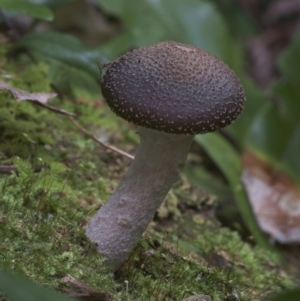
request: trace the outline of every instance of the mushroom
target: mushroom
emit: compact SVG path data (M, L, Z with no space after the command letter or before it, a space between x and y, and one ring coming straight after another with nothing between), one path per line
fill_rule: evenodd
M232 123L241 113L245 99L243 88L234 72L223 62L200 48L175 42L163 42L128 52L109 65L101 81L102 94L113 112L124 119L137 125L140 138L140 144L134 160L116 190L110 198L89 221L86 228L86 234L90 240L97 243L97 250L106 257L108 263L113 271L119 268L122 263L127 259L175 181L184 167L190 146L195 134L200 134L216 131Z

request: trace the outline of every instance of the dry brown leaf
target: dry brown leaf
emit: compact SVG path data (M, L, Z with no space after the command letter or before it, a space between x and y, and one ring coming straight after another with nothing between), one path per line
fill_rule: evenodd
M300 243L300 189L287 175L282 172L276 171L272 168L249 152L246 152L243 158L245 169L242 178L245 185L247 193L255 215L262 230L270 235L275 240L281 243Z
M52 93L34 92L33 93L13 87L9 84L4 81L0 80L0 90L6 90L10 92L13 96L15 100L19 102L22 101L28 100L57 113L69 116L75 116L75 114L71 113L59 108L57 108L47 104L48 100L57 96L57 94L56 93Z
M11 92L16 101L21 101L26 100L37 101L43 104L47 103L48 99L56 97L58 95L55 93L32 93L13 87L7 83L1 80L0 81L0 89L2 89L7 90Z

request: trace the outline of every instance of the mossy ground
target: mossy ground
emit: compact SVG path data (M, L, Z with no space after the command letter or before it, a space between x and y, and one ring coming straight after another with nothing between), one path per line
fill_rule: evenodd
M79 132L65 116L61 116L26 101L16 102L8 92L0 92L0 165L13 164L19 172L10 174L0 174L0 266L28 276L35 281L49 287L64 291L71 285L62 282L62 278L69 275L111 296L113 300L180 300L194 293L203 293L211 296L213 300L241 300L263 300L271 294L293 284L280 266L280 262L275 254L243 242L237 233L221 227L215 219L198 210L182 213L177 202L198 202L202 194L193 189L184 176L169 196L160 216L172 215L167 218L156 218L130 258L115 275L107 272L103 264L103 259L96 253L95 248L84 236L84 225L96 209L107 200L130 161L97 145ZM99 97L79 93L77 98L60 97L52 101L52 104L76 113L81 124L107 141L128 151L135 151L138 139L133 130L126 126L107 109ZM39 64L19 64L8 62L2 53L1 62L2 79L19 88L29 91L51 92L51 82L48 76L48 66Z

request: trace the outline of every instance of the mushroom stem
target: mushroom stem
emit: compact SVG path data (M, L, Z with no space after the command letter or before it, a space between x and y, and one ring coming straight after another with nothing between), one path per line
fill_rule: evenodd
M183 135L169 134L155 130L139 127L139 133L141 142L134 160L121 181L119 186L105 205L103 205L87 225L86 233L90 240L98 244L97 250L107 258L107 261L112 270L115 270L129 257L130 253L135 246L175 181L184 167L189 149L194 136L192 135Z

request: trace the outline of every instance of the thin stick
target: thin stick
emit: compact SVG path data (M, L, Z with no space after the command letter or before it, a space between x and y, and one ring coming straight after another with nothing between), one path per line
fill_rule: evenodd
M70 283L73 287L73 289L66 289L65 291L69 293L69 296L73 297L77 297L80 299L87 300L91 299L92 300L101 300L105 301L112 300L112 296L108 294L95 289L91 287L85 283L76 279L70 275L68 275L63 278L60 280L64 283ZM78 290L82 292L77 292Z
M119 149L115 147L102 142L84 128L72 117L71 116L67 116L70 121L84 134L88 137L95 141L95 142L108 149L115 152L132 160L134 159L134 156L131 155L126 152Z

